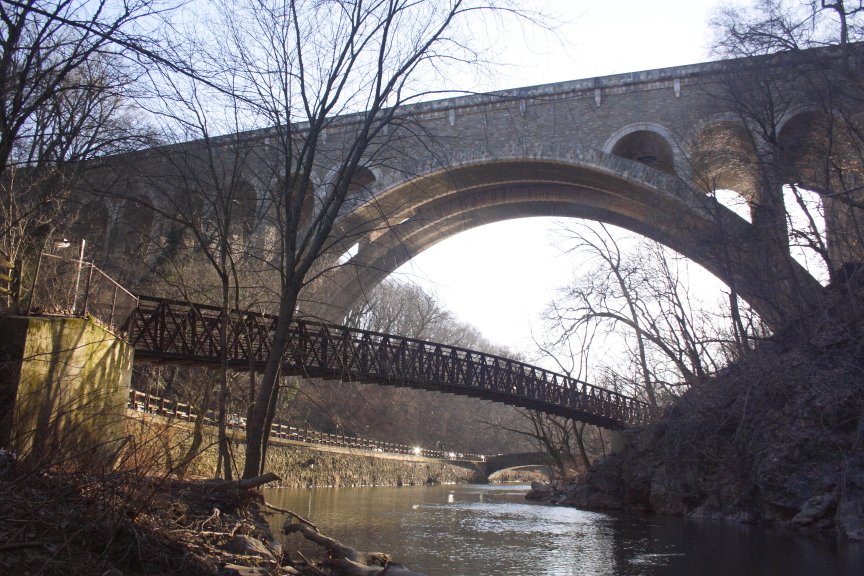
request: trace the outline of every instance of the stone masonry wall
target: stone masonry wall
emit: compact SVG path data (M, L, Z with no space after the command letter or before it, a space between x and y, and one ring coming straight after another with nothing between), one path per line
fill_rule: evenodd
M375 454L365 451L333 448L313 449L300 445L281 443L269 445L265 471L275 473L282 478L281 487L337 487L415 485L427 483L466 483L482 481L475 469L427 458L388 454ZM156 473L170 469L180 461L191 438L191 423L170 423L165 419L136 414L129 418L130 433L136 438L138 456L129 458L129 465L148 466L152 468L149 472ZM188 470L188 476L212 477L217 463L217 452L214 435L205 434L204 449ZM237 460L234 470L242 470L243 445L241 436L232 441L232 452Z

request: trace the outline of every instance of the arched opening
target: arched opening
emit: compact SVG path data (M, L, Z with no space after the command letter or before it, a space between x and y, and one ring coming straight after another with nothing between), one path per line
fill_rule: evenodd
M749 201L736 191L728 189L716 189L711 194L718 203L736 214L748 222L752 222L751 209Z
M386 226L376 240L362 244L356 256L319 283L317 301L327 301L327 310L310 310L310 314L339 323L338 311L347 312L358 298L415 255L449 236L485 224L530 216L565 216L606 222L651 238L694 260L735 288L768 323L777 323L785 314L793 312L792 302L815 300L818 283L788 257L768 268L759 258L749 224L706 196L683 188L680 180L658 180L655 172L650 181L639 180L636 171L619 176L614 159L601 157L589 163L521 159L471 163L402 182L376 194L374 201L346 216L340 225L364 235L381 226L380 214L411 214L411 218ZM793 282L784 282L780 276L796 278Z
M132 258L141 257L146 250L148 244L151 240L151 236L154 218L152 211L144 208L132 202L126 202L122 208L117 227L120 229L116 242L112 242L113 246L122 248L125 257Z
M80 207L75 214L66 236L75 243L85 240L86 244L93 247L93 251L88 250L88 254L93 254L105 247L106 235L110 219L108 210L103 201L92 200Z
M830 273L829 269L832 259L826 231L826 222L823 199L819 193L807 189L802 186L792 184L784 186L784 203L786 211L791 256L823 284L828 284Z
M784 203L786 211L791 255L824 284L828 282L831 269L838 269L847 258L850 236L843 231L850 212L848 205L836 205L834 192L844 186L840 171L832 174L832 167L837 168L843 164L841 158L844 141L840 130L832 130L830 119L820 112L809 110L794 115L783 124L778 137L784 171Z
M637 130L625 135L618 140L611 149L612 154L633 160L674 176L675 172L674 152L671 144L661 135L651 130Z
M709 194L719 190L731 190L749 201L755 197L757 180L756 169L756 154L751 140L744 127L737 123L729 121L724 121L711 124L701 130L694 140L692 151L692 160L694 171L694 184Z
M359 166L352 177L348 190L349 194L366 191L373 185L376 180L374 173L368 168L363 166Z
M830 157L830 131L827 120L823 115L814 111L806 111L795 115L783 124L778 136L778 141L782 155L781 165L785 169L784 180L789 183L799 184L806 188L826 193L831 189L829 180L830 175L825 172L825 159Z
M257 194L252 184L244 180L240 180L234 186L230 196L231 200L231 211L232 231L234 234L245 238L251 236L257 225Z

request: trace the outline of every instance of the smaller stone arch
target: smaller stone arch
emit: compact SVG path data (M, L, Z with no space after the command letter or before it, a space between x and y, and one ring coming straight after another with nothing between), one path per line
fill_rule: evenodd
M671 175L676 175L677 155L677 148L673 144L674 140L669 132L662 126L651 123L639 123L625 127L617 132L605 143L603 151L641 163Z
M831 138L830 120L820 111L813 109L799 109L785 117L778 128L778 142L782 156L781 166L785 168L783 176L785 183L799 184L824 194L830 190L829 174L824 171L824 159L832 155L830 149L841 143Z
M757 155L746 128L738 121L722 118L702 125L693 138L691 149L694 185L707 193L717 190L732 190L752 203L757 190Z
M256 230L258 215L258 199L256 191L253 185L248 180L240 179L233 184L231 192L231 205L233 226L235 233L243 237L249 237Z
M104 246L111 218L105 202L101 200L95 199L78 206L69 226L67 236L76 243L86 239L87 244L101 250Z
M368 190L378 179L374 172L368 166L358 166L353 176L349 185L349 194Z
M824 220L824 234L827 246L829 265L835 273L845 263L860 262L864 257L864 211L859 208L861 200L860 183L864 181L864 164L861 159L857 133L844 115L816 108L802 108L793 111L785 117L778 132L778 142L782 160L784 183L793 185L794 196L787 192L787 208L790 196L795 199L791 213L794 221L794 204L801 206L800 214L810 213L808 219ZM819 196L809 195L808 191L814 192Z
M115 225L116 232L110 249L122 249L124 256L131 257L139 256L145 252L147 245L151 240L151 236L154 220L153 212L132 200L124 202Z
M361 163L356 168L348 185L347 195L340 211L340 215L349 214L359 207L365 204L374 197L374 190L380 177L377 169ZM322 186L316 187L316 190L320 190L325 194L333 185L338 174L338 168L334 168L323 181ZM316 207L323 202L323 198L319 197L320 193L316 193Z

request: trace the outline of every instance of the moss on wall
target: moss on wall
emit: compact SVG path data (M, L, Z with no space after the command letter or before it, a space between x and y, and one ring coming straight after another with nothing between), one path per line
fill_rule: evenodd
M0 416L2 420L0 442L23 455L53 463L64 462L90 466L97 460L108 461L126 435L123 424L134 349L97 324L80 318L9 317L0 319L0 339L4 342L2 363L3 369L0 373Z

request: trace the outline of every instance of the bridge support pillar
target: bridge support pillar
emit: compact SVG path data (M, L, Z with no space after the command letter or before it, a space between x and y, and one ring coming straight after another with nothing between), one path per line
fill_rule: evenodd
M626 448L629 444L629 438L625 430L612 430L610 433L610 454L617 454Z
M109 456L117 450L119 441L125 437L125 413L134 351L131 346L92 321L79 318L8 317L0 319L0 446L16 451L22 456L34 457L46 463L61 462L88 466L111 463Z

